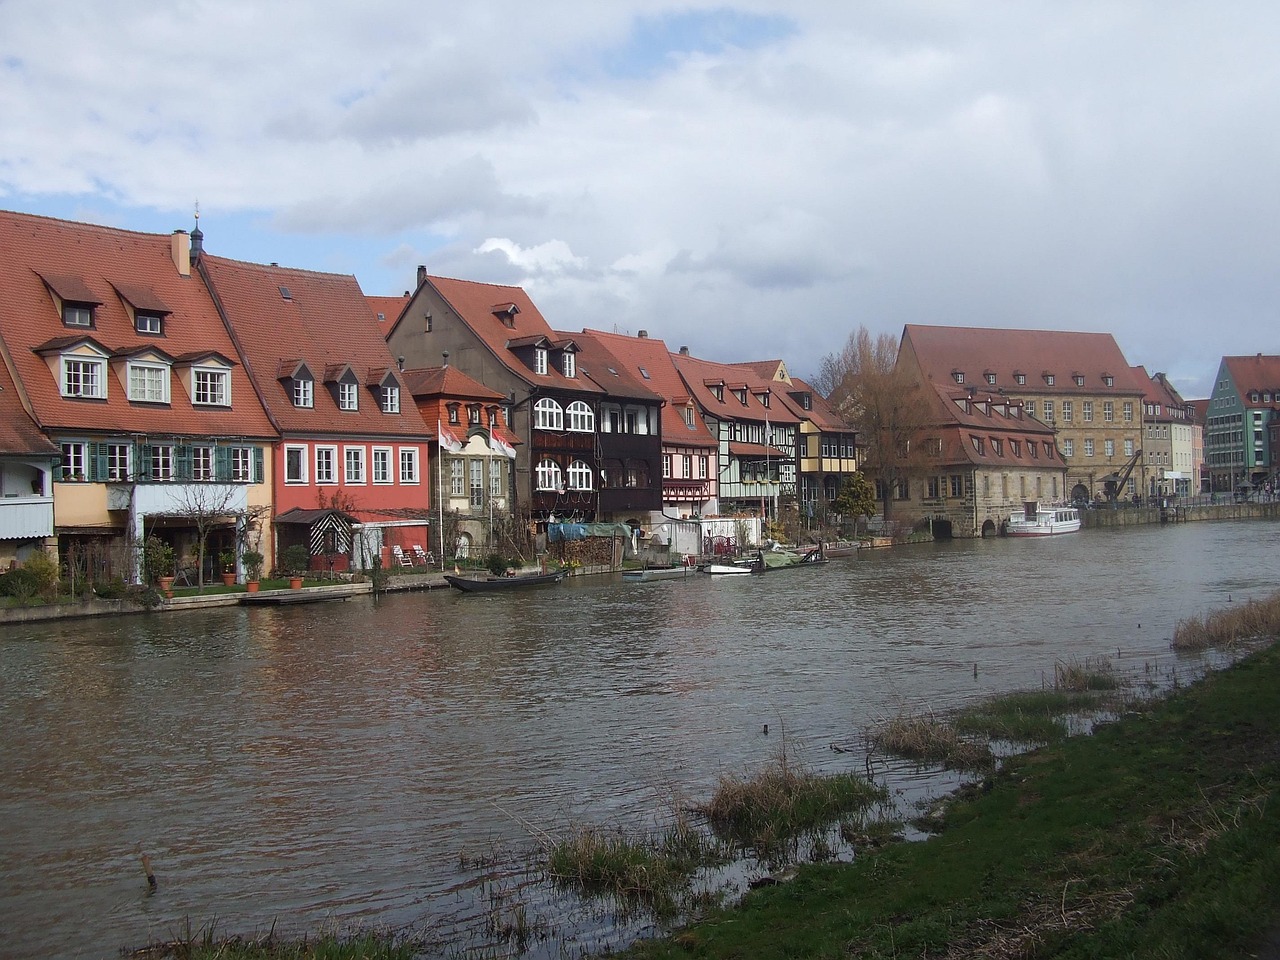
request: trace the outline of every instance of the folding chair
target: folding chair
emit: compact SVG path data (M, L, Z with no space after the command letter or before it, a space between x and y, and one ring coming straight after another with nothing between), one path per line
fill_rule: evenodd
M400 566L409 567L413 566L411 559L407 556L399 545L392 545L392 553L394 558Z
M418 544L413 544L412 549L415 561L419 565L430 565L433 560L432 555L424 550L422 546Z

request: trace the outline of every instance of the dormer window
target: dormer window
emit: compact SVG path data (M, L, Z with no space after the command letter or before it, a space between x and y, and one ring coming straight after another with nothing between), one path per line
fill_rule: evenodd
M358 411L358 386L355 382L343 381L338 384L338 405L340 410L347 411Z
M154 313L137 312L135 315L135 329L137 333L151 335L159 335L163 333L162 324L162 318L160 314Z
M694 409L692 405L686 405L682 411L684 421L687 427L691 429L694 427Z
M548 352L546 348L540 346L535 348L534 353L534 372L539 375L546 375L548 371Z
M1077 374L1073 374L1073 381L1077 387L1083 387L1085 379L1083 375Z
M104 358L84 355L68 356L61 358L61 394L66 397L105 399L107 395L105 376L106 363Z
M1025 373L1017 372L1014 374L1015 382L1019 385L1025 385L1027 381Z
M771 398L771 394L767 392L757 395L757 397L763 407L767 409L770 408Z
M1056 381L1055 375L1051 373L1046 373L1043 375L1046 385L1050 386L1054 386Z
M88 304L64 303L62 309L62 320L65 325L71 327L92 328L94 324L94 308Z
M459 422L459 404L453 403L447 405L447 417L449 425L457 425Z
M724 398L723 393L723 385L716 385L711 387L711 390L717 401L722 402Z
M388 414L396 414L400 413L400 390L399 386L393 383L385 384L381 389L381 402L380 404L382 412Z
M987 371L984 375L987 385L995 385L997 378L995 372Z
M481 422L481 408L479 404L473 404L468 406L468 424L472 426L479 426Z
M1114 378L1109 375L1105 375L1102 377L1105 386L1110 387L1114 386Z
M224 369L210 369L194 368L192 372L193 393L192 400L194 404L201 405L226 406L230 404L230 372Z
M745 388L740 388L738 389L734 389L733 392L736 398L743 406L747 406L747 392Z
M965 380L964 372L960 370L953 370L952 375L956 384L964 384Z
M130 361L127 366L128 397L130 401L153 403L170 403L170 369L167 365L152 362Z
M562 355L562 372L565 377L571 379L576 377L576 355L573 351L565 350Z
M293 380L292 400L295 408L314 408L314 380L308 377L300 377Z

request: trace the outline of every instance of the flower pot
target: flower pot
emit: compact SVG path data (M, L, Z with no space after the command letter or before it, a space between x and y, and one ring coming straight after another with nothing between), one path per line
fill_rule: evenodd
M235 584L236 574L233 572L225 572L221 575L224 586L231 586Z
M301 589L302 585L302 576L291 576L289 579L289 583L290 589Z
M259 581L253 580L246 582L245 586L248 593L255 593L259 591Z
M159 588L166 598L172 598L174 595L172 587L175 578L171 576L163 576L158 578Z

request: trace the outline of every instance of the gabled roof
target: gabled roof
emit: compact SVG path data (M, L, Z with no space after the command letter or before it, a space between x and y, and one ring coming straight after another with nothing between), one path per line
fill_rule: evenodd
M12 377L7 363L0 357L0 456L15 455L53 456L59 453L59 449L38 427L28 414L22 403L17 386Z
M784 400L773 401L778 395L785 393L786 385L760 376L744 364L726 364L703 360L684 354L670 354L671 358L689 393L705 412L720 419L799 424L800 419ZM722 397L718 399L711 386L720 383L724 384ZM765 407L760 398L763 393L770 397L770 407Z
M622 400L635 400L648 404L660 404L666 398L645 383L642 375L615 355L603 337L589 331L585 331L572 341L577 349L577 363L579 373L588 377L601 387L610 398Z
M200 277L180 274L175 248L185 253L188 236L147 234L10 212L0 212L0 331L38 423L46 430L62 433L169 434L188 436L271 437L276 434L249 384L233 373L230 407L194 406L176 376L172 377L169 405L129 403L125 384L109 369L106 374L107 400L86 400L60 396L58 380L38 348L57 352L87 338L105 355L124 355L151 346L173 357L212 351L229 358L239 355ZM161 336L137 331L123 290L154 307L162 302L167 309ZM95 305L92 328L65 327L51 291L56 285L60 296Z
M977 391L972 394L957 385L935 382L930 384L936 397L933 423L943 446L939 464L965 463L980 466L1005 466L1047 469L1066 469L1057 451L1054 429L1026 414L1019 403L996 393ZM982 453L978 452L974 438L982 440Z
M399 383L393 358L369 304L354 277L238 261L205 255L200 260L221 302L267 404L282 431L293 434L421 437L427 432L415 405L402 402L398 413L383 413L378 397L368 390L371 372L389 375ZM341 410L326 384L331 376L343 377L349 372L361 387L356 411ZM293 406L291 379L304 368L316 382L311 409Z
M834 404L817 392L812 386L802 379L791 377L788 383L780 383L781 389L774 392L775 397L779 397L802 419L807 419L824 432L837 433L850 433L855 431L854 427L842 416ZM804 394L809 395L809 408L805 409L799 397Z
M532 386L584 393L600 393L600 388L585 376L566 378L558 364L551 362L545 375L536 374L517 352L522 347L530 347L540 338L546 338L548 345L555 346L556 334L523 289L519 287L427 276L423 278L450 307L459 319L510 373Z
M443 366L428 368L419 368L402 371L406 389L413 397L438 396L445 399L464 401L506 402L506 396L482 384L453 366Z
M693 400L672 359L672 354L663 340L646 336L632 336L587 329L582 334L600 343L617 361L617 368L628 372L656 394L667 401L661 412L662 436L664 444L713 447L717 444L701 416L695 410L692 427L684 418L684 410Z
M1226 366L1232 381L1240 395L1246 398L1246 403L1250 406L1255 405L1248 402L1247 395L1253 392L1270 392L1275 399L1280 389L1280 356L1259 354L1249 356L1223 356L1222 363ZM1272 406L1280 405L1280 400L1273 399ZM1259 402L1258 406L1268 406Z
M1138 382L1111 334L1102 333L939 326L906 324L899 353L913 350L925 379L956 384L956 373L964 374L964 385L986 390L1004 390L1011 393L1076 393L1142 395L1146 386ZM1083 377L1083 385L1076 385L1074 377ZM1104 377L1112 377L1112 385L1107 387ZM994 383L987 381L987 373L994 374ZM1025 377L1025 383L1018 383L1019 376Z
M382 328L388 331L411 300L407 294L398 297L366 295L366 299L372 312Z

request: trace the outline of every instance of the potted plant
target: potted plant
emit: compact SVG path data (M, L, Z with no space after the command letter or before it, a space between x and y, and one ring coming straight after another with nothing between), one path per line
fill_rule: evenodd
M310 565L310 555L308 549L300 544L295 544L288 547L282 552L281 563L282 569L290 579L290 589L301 589L303 575Z
M153 534L144 541L143 550L143 563L147 578L155 581L165 596L171 598L173 594L172 586L174 581L174 563L175 553L174 548L157 536Z
M219 555L219 560L222 567L222 578L225 586L230 586L234 584L236 575L235 570L235 555L233 550L224 550Z
M246 586L246 592L258 592L259 585L264 564L264 557L260 552L253 550L247 550L240 556L245 570Z

